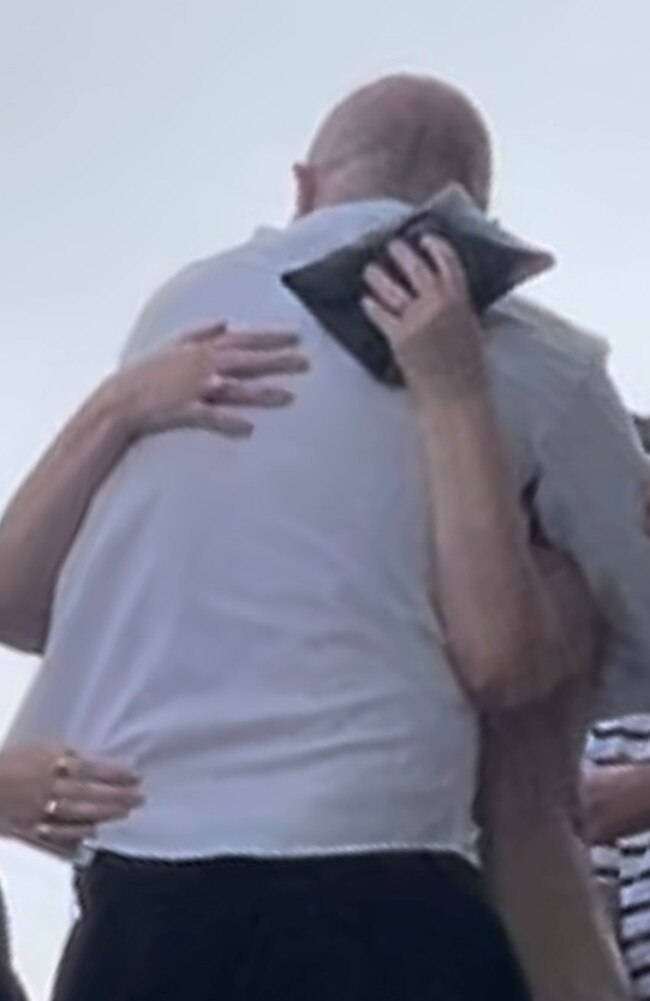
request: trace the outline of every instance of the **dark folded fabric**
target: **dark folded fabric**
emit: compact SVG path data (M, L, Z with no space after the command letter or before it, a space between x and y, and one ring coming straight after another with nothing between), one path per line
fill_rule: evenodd
M282 276L283 283L296 295L325 328L379 380L391 385L401 385L403 380L386 339L365 316L359 303L364 292L363 272L372 260L380 263L398 280L402 280L387 253L387 245L395 238L403 239L417 251L422 236L429 234L443 237L453 246L465 270L474 307L479 314L518 285L552 267L555 258L546 251L528 244L502 229L497 222L487 217L460 185L451 185L396 226L373 231L358 241L341 248L323 258Z

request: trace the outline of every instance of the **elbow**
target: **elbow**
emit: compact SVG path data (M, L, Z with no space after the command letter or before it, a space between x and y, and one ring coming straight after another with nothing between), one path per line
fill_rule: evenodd
M47 616L37 613L30 609L16 607L14 603L0 595L0 645L25 653L39 655L43 652L47 636L48 628Z
M482 712L490 714L515 709L544 697L554 686L554 672L548 669L554 659L554 653L545 639L532 635L518 635L509 638L477 644L457 641L451 644L451 654L461 681L472 704Z
M522 702L514 666L504 658L491 657L488 652L482 651L473 655L466 652L455 653L454 658L457 665L462 664L458 672L465 691L473 706L482 712L493 713L514 708Z

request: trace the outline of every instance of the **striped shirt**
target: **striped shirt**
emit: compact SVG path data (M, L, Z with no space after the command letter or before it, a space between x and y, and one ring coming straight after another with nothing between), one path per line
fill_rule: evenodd
M614 844L593 847L592 858L598 880L611 887L617 924L617 933L637 1001L650 1001L650 831L617 840ZM650 767L650 715L634 715L597 724L593 729L588 742L587 751L588 760L597 765L614 765L646 762Z

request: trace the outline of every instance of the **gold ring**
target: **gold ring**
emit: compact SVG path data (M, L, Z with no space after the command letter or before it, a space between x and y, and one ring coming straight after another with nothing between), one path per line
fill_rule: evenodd
M57 799L53 797L46 804L43 812L44 816L47 820L54 820L58 812L59 807L59 803Z

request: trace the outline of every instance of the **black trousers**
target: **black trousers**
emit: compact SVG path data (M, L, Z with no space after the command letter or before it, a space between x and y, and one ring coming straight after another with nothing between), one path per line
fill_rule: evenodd
M82 912L62 959L54 1001L457 1001L528 1001L528 994L501 927L485 903L474 870L453 855L393 854L299 860L224 859L183 863L140 862L103 853L80 877L78 888Z
M26 1001L26 996L19 982L10 965L0 965L0 1001Z

